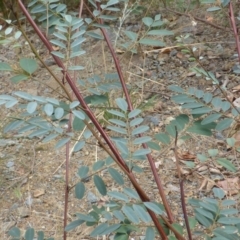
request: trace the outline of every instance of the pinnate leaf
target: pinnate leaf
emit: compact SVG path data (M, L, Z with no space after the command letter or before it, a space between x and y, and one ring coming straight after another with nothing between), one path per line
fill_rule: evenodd
M150 17L145 17L143 18L142 19L143 23L147 26L150 27L153 23L154 22L152 18Z
M94 183L96 187L101 195L106 195L107 193L106 185L105 184L103 180L97 175L95 175L94 178Z
M13 71L12 67L7 63L3 62L1 62L0 65L0 71Z
M217 159L218 164L222 165L224 167L230 171L232 172L236 172L237 170L235 166L228 160L224 158L221 158Z
M38 102L29 102L27 106L27 112L31 114L35 112L36 109L38 104L36 103Z
M108 171L109 173L112 177L118 184L122 185L124 184L124 180L121 174L115 169L110 167L109 169L108 167Z
M145 45L153 46L164 47L166 44L163 42L159 40L157 40L146 38L144 38L140 40L139 43Z
M141 125L143 126L140 126L136 128L132 131L132 135L135 135L143 133L147 131L148 129L149 131L149 126L145 125Z
M65 231L67 231L67 232L72 230L84 223L85 221L81 219L77 219L79 220L76 220L70 223L65 227Z
M106 223L101 223L101 224L94 228L95 229L91 232L90 236L93 237L97 237L98 235L101 236L101 233L108 228L108 224Z
M34 234L35 232L33 228L28 228L25 233L25 239L28 240L33 240L34 238Z
M140 114L141 112L141 110L139 109L135 109L133 110L128 114L128 118L133 118Z
M37 70L38 66L36 60L31 58L22 58L24 59L20 59L20 65L23 70L30 74L34 73Z
M155 238L155 232L153 228L151 227L147 227L146 232L146 234L145 239L148 240L154 240Z
M116 101L117 106L123 111L126 112L128 108L128 106L126 100L122 98L117 98Z
M151 210L157 214L161 214L160 215L164 213L162 209L156 204L152 202L144 202L144 204L147 208Z
M139 222L139 218L138 217L130 206L124 205L122 208L123 213L125 214L130 221L136 224L140 223Z
M20 238L21 234L20 230L18 230L20 229L16 227L12 227L9 231L8 234L13 237L16 238Z
M55 146L56 149L60 148L70 141L71 138L70 137L68 138L64 138L57 142L57 144Z
M84 113L81 113L83 112L76 110L74 110L72 111L75 116L80 119L83 120L85 119L85 117Z
M83 179L83 178L87 177L89 171L89 167L87 166L81 166L78 171L78 173L79 177Z
M167 36L175 34L171 31L164 29L160 29L162 30L152 30L147 33L147 35L152 35Z
M75 186L75 194L77 199L82 199L84 195L85 191L85 187L84 183L80 182Z

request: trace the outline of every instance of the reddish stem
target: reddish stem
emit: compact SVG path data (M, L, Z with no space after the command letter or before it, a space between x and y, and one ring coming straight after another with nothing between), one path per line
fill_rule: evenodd
M237 29L235 20L234 15L232 3L230 0L229 7L229 15L231 22L232 28L234 33L236 44L238 54L239 64L240 62L240 45L238 33L238 29Z
M54 55L51 55L57 64L62 70L62 72L66 77L66 79L73 92L83 108L85 112L88 116L110 148L116 159L116 160L125 171L131 182L137 191L143 202L144 201L149 201L149 199L145 192L143 191L138 183L119 153L107 134L101 126L94 115L91 110L85 102L82 95L79 91L76 85L65 68L62 62L59 58ZM32 26L42 41L50 52L54 51L53 50L52 46L47 39L40 30L36 24L32 19L25 7L20 0L18 0L19 5L29 22ZM167 237L155 214L148 210L163 240L168 238ZM151 158L150 165L156 170L153 160ZM167 202L165 201L165 207L169 215L169 210ZM166 198L162 189L163 199ZM156 181L158 185L162 183L160 181ZM130 109L132 109L131 103L129 105ZM118 71L120 70L119 63L118 65ZM158 174L154 171L156 176ZM184 239L183 237L178 239ZM123 82L123 77L122 80Z
M107 43L109 49L113 58L120 80L128 106L129 110L132 112L133 108L129 94L126 86L121 68L120 64L112 45L108 35L105 29L101 27L101 30ZM163 202L163 204L165 208L170 222L173 223L174 220L173 215L165 195L163 186L161 180L159 176L153 159L150 153L147 156L151 169L153 173L154 179L158 187L159 193ZM147 144L142 144L143 148L147 148ZM103 23L102 19L99 19L99 23L103 24ZM95 3L99 6L99 2ZM141 134L138 136L142 136Z
M177 170L180 186L181 204L184 217L186 227L189 239L190 240L192 240L192 236L187 214L185 198L184 189L184 179L183 179L180 167L180 163L178 155L177 149L178 133L176 125L175 127L176 134L175 138L175 142L174 153L176 161Z

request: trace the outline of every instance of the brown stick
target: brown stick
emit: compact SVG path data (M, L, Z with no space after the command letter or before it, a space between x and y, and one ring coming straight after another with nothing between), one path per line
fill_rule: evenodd
M195 16L189 15L191 14L183 13L170 9L171 8L165 8L165 10L172 12L178 15L189 17L189 18L193 18L198 21L205 23L215 28L220 29L226 31L230 31L230 29L219 26L206 20L199 18Z
M240 62L240 45L238 33L238 29L237 29L235 20L234 15L232 3L230 0L229 7L229 15L231 22L232 28L234 33L236 44L238 54L239 64Z

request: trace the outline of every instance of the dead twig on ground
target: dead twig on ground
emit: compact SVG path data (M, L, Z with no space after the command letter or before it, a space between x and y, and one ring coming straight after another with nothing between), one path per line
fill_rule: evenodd
M204 19L196 17L197 16L193 16L188 13L182 13L169 8L165 8L165 10L172 12L178 15L184 16L195 19L196 20L202 22L215 28L220 29L226 31L230 31L230 29L229 28L225 28L223 27L210 22Z

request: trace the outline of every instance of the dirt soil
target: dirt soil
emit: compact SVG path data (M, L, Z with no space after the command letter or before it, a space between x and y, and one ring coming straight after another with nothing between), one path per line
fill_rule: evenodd
M194 74L191 69L198 64L188 59L192 56L183 53L177 45L176 36L189 34L188 38L184 40L185 47L196 48L195 55L206 69L216 74L220 82L228 81L227 86L230 91L234 86L239 85L239 76L233 74L232 68L237 62L234 36L229 30L215 28L205 23L197 22L196 26L192 26L192 19L185 16L179 16L172 13L165 15L163 11L162 16L167 22L167 28L173 30L176 35L164 38L167 48L162 49L142 48L145 55L143 59L143 53L132 55L127 52L118 55L124 71L126 81L131 87L131 95L135 106L156 96L154 102L146 108L144 113L145 123L150 125L151 129L149 135L164 131L166 124L175 116L182 111L178 106L169 101L173 93L168 90L168 86L174 84L186 89L191 86L214 92L214 86ZM44 231L46 236L59 240L62 239L65 177L65 147L58 150L54 149L55 142L44 144L37 138L30 139L18 137L15 133L7 134L2 133L0 141L0 233L1 239L10 239L6 233L12 226L17 226L24 231L29 227ZM153 155L170 204L177 221L183 223L183 215L180 206L179 180L176 175L176 167L172 145L162 145L161 152L153 151ZM61 92L54 81L44 69L40 66L33 79L14 84L9 79L10 73L0 72L0 94L10 94L14 91L24 91L36 95L52 96L61 99ZM93 75L102 75L106 72L114 72L114 65L105 43L89 39L83 46L88 54L81 56L80 63L86 67L79 74L79 78L84 79ZM237 158L232 151L228 152L223 142L225 132L216 136L208 137L193 135L187 141L179 141L179 147L182 155L190 154L205 153L211 148L217 148L223 156L229 155L234 162ZM214 174L207 171L198 171L188 177L185 183L185 198L211 196L210 190L215 180L220 179L231 178L230 172L221 172ZM83 165L90 165L107 157L103 150L92 139L88 145L81 151L71 156L70 165L70 187L78 182L77 169ZM89 211L91 207L91 197L100 201L100 197L91 180L86 183L87 189L87 194L81 202L74 197L74 190L70 191L68 221L70 222L76 219L75 213ZM20 39L22 47L13 50L11 46L0 46L0 59L16 66L21 57L35 57L30 53L24 39ZM151 199L159 200L157 188L147 162L142 162L145 173L135 175ZM55 65L51 65L50 56L33 32L29 31L30 38L42 56L49 64L50 68L60 76L60 74ZM89 239L88 234L92 231L92 227L81 226L69 233L68 239ZM17 116L20 110L14 110L1 107L1 122L2 128L9 121L9 117ZM114 183L109 175L104 171L100 173L109 189L114 190L120 189L118 185ZM139 20L129 19L124 27L133 32L139 27ZM198 16L210 22L216 22L212 15L200 10ZM110 94L112 99L121 94L116 91ZM239 194L235 194L233 198L239 201ZM187 206L190 215L193 210ZM219 20L219 25L223 25L224 21ZM204 178L208 183L203 187ZM139 235L131 239L140 239ZM119 53L121 48L117 48Z

